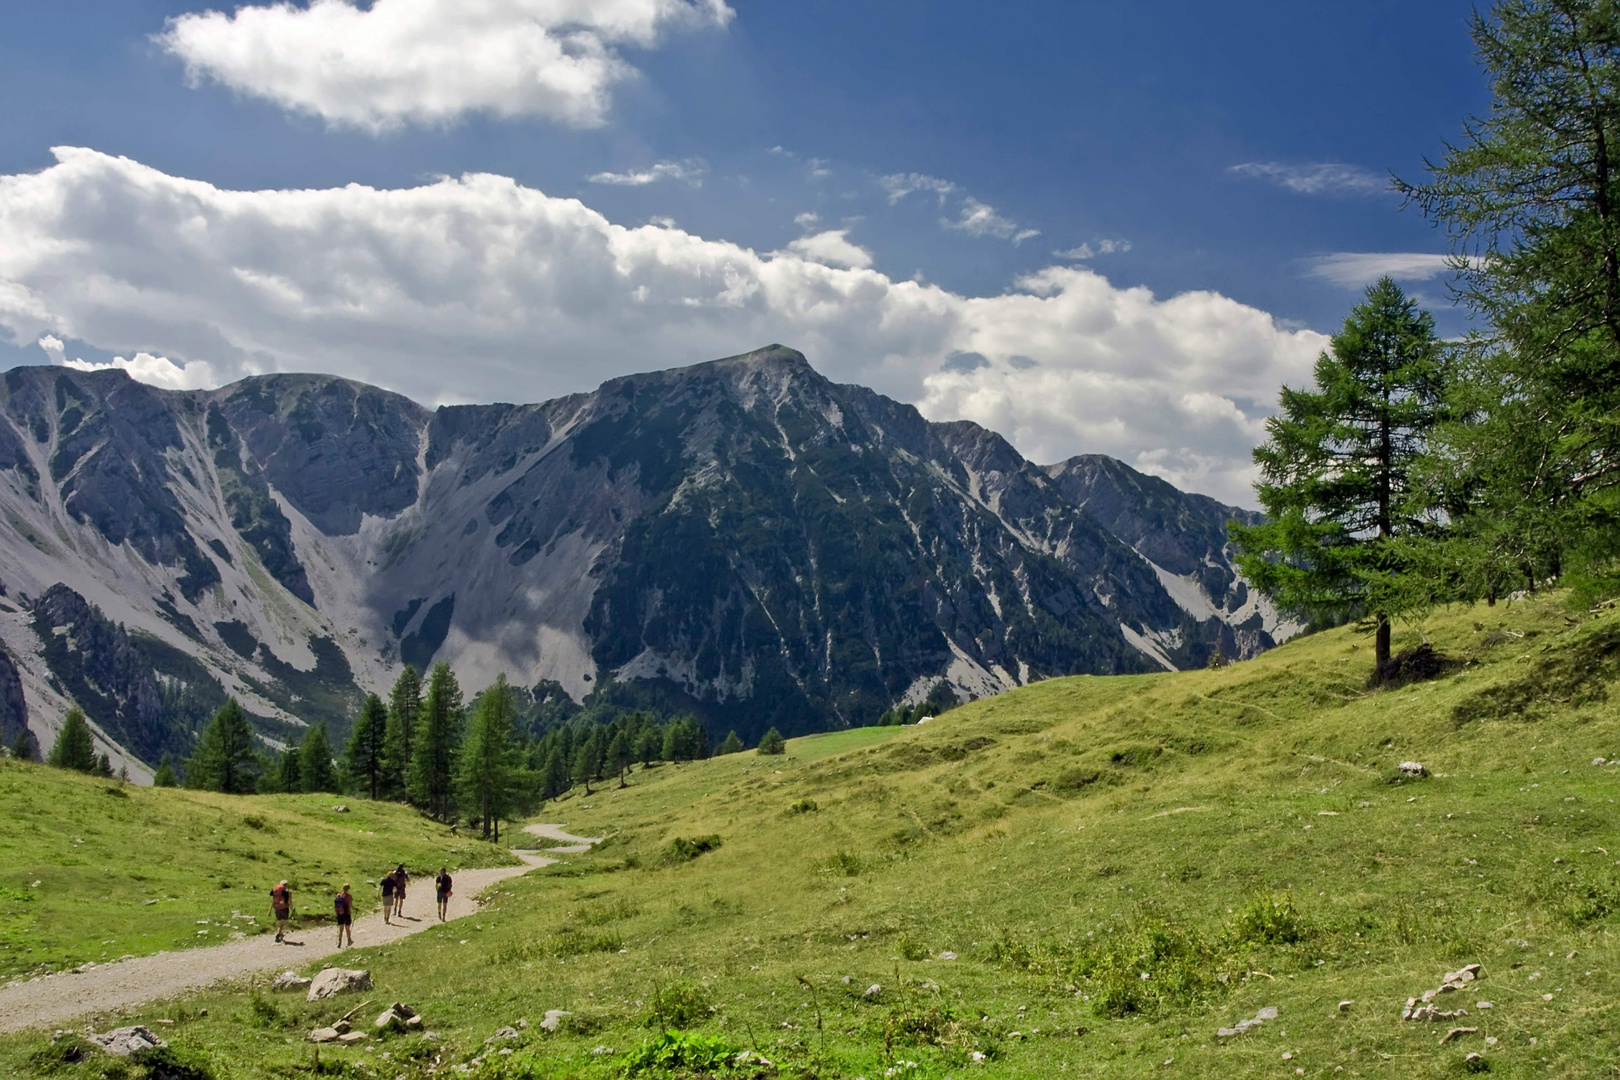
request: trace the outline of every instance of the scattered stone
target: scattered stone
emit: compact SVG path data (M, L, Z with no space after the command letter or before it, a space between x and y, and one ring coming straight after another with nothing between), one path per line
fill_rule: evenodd
M89 1035L90 1041L101 1047L106 1053L118 1056L128 1056L138 1051L166 1047L166 1042L143 1025L135 1025L115 1029L105 1033Z
M952 961L958 958L957 954L951 951L942 951L937 958L943 961Z
M273 991L280 992L302 990L310 986L313 981L309 978L300 976L296 972L289 970L276 977L269 988Z
M521 1037L519 1032L514 1028L510 1026L503 1026L485 1040L486 1043L500 1041L515 1040Z
M332 811L338 813L349 813L350 811L348 806L344 804L337 804L332 807Z
M412 1007L402 1003L395 1003L378 1015L374 1023L375 1029L379 1032L403 1030L411 1019L418 1019L416 1012Z
M1353 1000L1341 1000L1338 1005L1338 1011L1342 1013L1348 1012L1353 1004Z
M1477 1033L1478 1027L1452 1027L1440 1041L1440 1045L1444 1045L1454 1039L1464 1035L1468 1035Z
M1284 1051L1281 1056L1281 1059L1286 1062L1292 1060L1294 1056L1292 1052Z
M415 1031L420 1030L423 1026L423 1018L419 1015L409 1017L405 1022L405 1025L408 1030Z
M591 1054L599 1057L613 1054L613 1049L604 1045L600 1045L592 1049Z
M323 1043L336 1041L341 1034L333 1027L326 1027L313 1030L308 1036L309 1041L317 1043Z
M1594 758L1592 762L1592 766L1602 766L1608 764L1607 760L1604 757L1600 756Z
M1476 1002L1476 1008L1480 1010L1488 1010L1494 1007L1493 1003L1485 1000Z
M1464 1058L1464 1069L1470 1072L1482 1072L1487 1070L1488 1066L1485 1058L1477 1052L1471 1052Z
M1425 991L1421 998L1410 998L1402 1012L1402 1019L1423 1022L1453 1019L1467 1015L1467 1010L1443 1011L1431 1004L1437 997L1463 989L1481 977L1482 966L1476 963L1467 965L1457 971L1444 973L1440 986L1432 990Z
M1400 772L1407 776L1415 778L1420 778L1429 775L1429 773L1425 766L1420 762L1412 761L1403 761L1397 766Z
M569 1011L552 1009L547 1011L538 1026L549 1033L555 1033L559 1028L563 1018L572 1015Z
M360 1031L349 1031L338 1036L338 1041L345 1044L352 1044L364 1040L368 1037L367 1033Z
M1238 1022L1235 1026L1228 1028L1223 1027L1217 1030L1217 1037L1225 1038L1246 1033L1254 1028L1261 1026L1264 1022L1277 1019L1279 1010L1275 1007L1266 1007L1259 1010L1255 1017Z
M520 1030L525 1030L529 1027L529 1023L526 1018L520 1018L514 1025Z
M846 975L841 978L842 984L848 986L852 984L853 980L851 976Z
M863 997L868 1000L876 1000L882 995L882 988L880 984L873 984L864 992Z
M308 1001L316 1001L340 994L373 989L372 979L368 971L356 969L346 969L333 967L321 971L312 981L307 996Z
M1496 1036L1486 1036L1485 1043L1489 1046L1496 1046L1500 1040Z

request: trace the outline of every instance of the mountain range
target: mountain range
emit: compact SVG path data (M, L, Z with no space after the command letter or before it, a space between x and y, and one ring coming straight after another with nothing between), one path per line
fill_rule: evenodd
M337 377L275 373L209 391L163 391L114 371L29 366L0 379L0 727L9 744L25 723L46 747L70 702L83 706L113 762L142 777L164 753L180 756L226 694L238 696L272 745L324 720L340 738L363 691L385 691L403 665L448 661L471 692L503 672L535 702L629 704L696 713L713 730L804 732L870 723L894 705L976 698L1057 674L1146 672L1253 655L1293 632L1233 571L1224 523L1256 518L1094 454L1038 467L997 434L969 422L929 423L911 406L820 376L799 352L773 346L708 364L612 379L594 391L540 403L425 407L394 393Z

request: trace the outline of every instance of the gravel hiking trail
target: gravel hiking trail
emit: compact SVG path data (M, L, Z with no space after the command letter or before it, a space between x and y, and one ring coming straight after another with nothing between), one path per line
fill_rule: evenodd
M302 968L313 960L338 954L335 926L325 923L289 933L289 944L277 944L270 932L215 946L157 954L99 965L79 973L68 971L0 988L0 1033L54 1027L89 1014L116 1013L248 975ZM477 896L498 882L559 861L554 855L583 853L600 840L570 835L554 824L530 824L523 832L560 845L539 849L514 849L524 866L456 871L455 888L447 909L447 922L477 913ZM356 919L352 929L357 948L392 943L438 924L430 876L415 879L406 901L404 922L384 923L381 911ZM294 895L295 909L325 911L330 906L330 896Z

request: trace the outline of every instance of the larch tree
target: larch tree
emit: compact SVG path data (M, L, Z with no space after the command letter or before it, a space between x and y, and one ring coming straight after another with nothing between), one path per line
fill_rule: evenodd
M338 790L338 779L333 760L333 750L324 720L316 724L306 732L299 749L300 789L306 792L334 792Z
M448 820L452 813L457 756L463 739L464 720L462 694L455 677L447 663L441 662L433 667L418 716L411 743L408 793L413 804L439 820Z
M48 765L93 774L98 769L92 734L85 713L77 706L73 706L67 712L47 760Z
M1442 357L1431 318L1387 276L1371 286L1317 361L1311 389L1282 388L1279 413L1267 422L1268 441L1253 452L1261 474L1255 490L1268 518L1257 526L1231 526L1242 573L1285 612L1316 622L1365 616L1375 632L1375 680L1383 681L1390 667L1391 619L1424 609L1431 600L1422 581L1408 571L1406 544L1438 532L1439 516L1426 490L1413 484L1413 470L1445 408Z
M251 794L256 788L260 772L260 761L252 729L240 704L232 696L218 711L200 737L194 752L184 768L189 787L233 794Z
M466 812L481 823L484 837L499 840L499 821L514 812L525 778L521 749L516 745L514 724L516 708L512 692L503 673L493 685L481 694L474 706L458 762L457 777L460 802Z
M366 696L356 717L350 739L345 750L344 768L352 782L375 801L383 790L388 709L375 693Z
M1620 590L1620 272L1620 10L1613 0L1502 0L1472 17L1472 36L1493 96L1488 112L1465 122L1459 140L1447 146L1424 182L1397 182L1397 187L1451 236L1460 297L1481 327L1461 349L1453 418L1437 435L1438 456L1467 504L1456 516L1454 571L1485 599L1573 572L1599 594Z
M396 798L406 793L409 780L412 743L421 706L421 684L419 675L413 666L407 664L391 689L382 752L383 781L379 787L384 798Z

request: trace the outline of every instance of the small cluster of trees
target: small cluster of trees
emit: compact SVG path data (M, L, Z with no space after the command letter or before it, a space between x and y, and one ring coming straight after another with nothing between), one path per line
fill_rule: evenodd
M1479 327L1460 342L1440 342L1431 319L1388 278L1373 284L1319 360L1311 388L1284 391L1266 443L1256 453L1265 523L1232 531L1243 573L1287 611L1319 625L1363 618L1376 632L1376 681L1391 677L1390 622L1419 615L1437 603L1486 601L1562 581L1587 601L1620 593L1620 21L1610 0L1501 0L1473 18L1472 35L1495 98L1486 116L1470 120L1421 182L1395 181L1395 188L1452 238L1455 294Z

